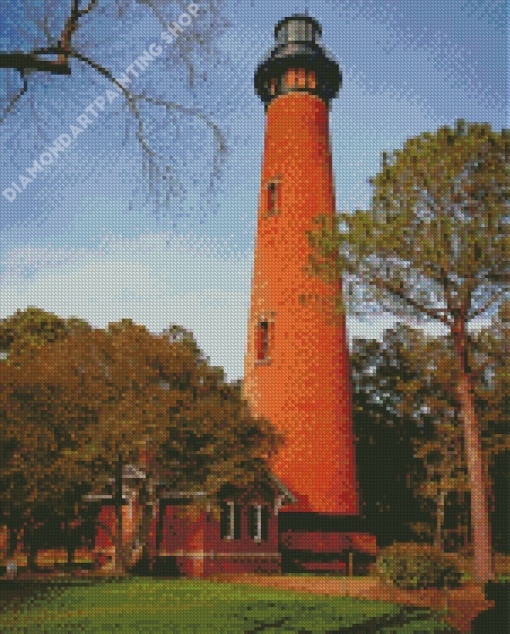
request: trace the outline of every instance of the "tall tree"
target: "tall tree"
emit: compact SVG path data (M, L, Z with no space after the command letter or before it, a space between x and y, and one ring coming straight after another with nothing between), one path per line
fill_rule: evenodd
M452 376L450 371L452 360L452 347L448 345L448 339L430 337L419 331L415 331L415 335L408 343L407 350L409 362L415 369L416 373L413 381L400 380L399 389L403 397L400 406L401 410L412 416L420 425L430 430L427 437L414 439L415 457L423 462L426 476L421 478L414 477L413 481L420 496L434 500L436 505L435 514L434 543L438 548L444 549L444 531L445 505L450 493L460 494L469 489L465 471L465 457L463 453L462 431L459 422L459 406L452 387Z
M493 576L491 556L487 501L483 478L482 450L473 388L474 372L470 360L470 342L467 326L470 321L495 307L509 288L508 161L509 131L493 132L489 124L466 124L460 119L454 129L447 126L408 140L403 150L395 150L393 162L384 154L382 171L371 182L375 189L370 210L341 215L331 221L324 217L319 219L323 226L308 236L314 252L310 256L310 270L327 279L336 279L343 273L351 276L346 299L353 307L360 300L394 314L399 313L439 322L448 328L455 352L455 389L459 400L470 486L476 579L481 584ZM339 220L346 224L348 231L339 232ZM354 279L362 283L359 289L354 289ZM339 260L332 257L340 252Z
M417 457L424 459L428 477L419 485L422 494L436 498L437 504L436 542L440 545L445 512L445 501L450 493L458 497L469 490L469 482L466 476L467 466L460 417L460 404L455 387L456 378L453 370L456 352L450 337L433 338L424 335L409 349L414 365L421 368L416 381L401 385L405 397L402 406L419 420L430 420L434 433L426 442L415 441ZM483 481L488 492L491 488L490 465L494 462L494 457L510 448L510 438L505 422L504 402L508 399L505 393L504 378L508 371L507 351L507 347L500 317L496 317L491 328L469 336L471 357L470 364L474 371L473 385L475 401L475 410L479 421L483 462ZM486 380L490 371L491 381Z
M189 510L192 515L209 507L219 520L219 497L224 486L233 482L239 487L246 487L256 482L269 482L269 474L265 459L280 446L282 439L266 420L253 417L236 387L226 383L222 368L210 366L190 332L174 324L164 331L162 337L153 338L154 352L149 359L150 366L156 373L159 391L155 397L154 411L158 412L154 425L147 435L144 470L147 477L141 491L148 503L144 508L139 529L139 541L146 547L149 524L152 518L150 509L158 506L153 482L164 483L165 489L191 492L205 491L205 496L197 497ZM141 349L133 352L133 362L137 363L147 353ZM124 341L122 349L135 350Z
M509 464L510 454L509 429L508 424L510 408L510 339L509 335L510 311L510 302L507 300L500 305L498 312L490 326L475 333L471 337L475 360L479 368L479 378L475 392L476 409L483 432L482 445L486 456L485 465L491 489L490 497L493 505L492 522L492 541L499 548L498 552L508 552L508 519L506 511L509 486Z
M3 490L3 505L5 518L9 520L8 543L8 557L11 558L16 548L18 536L22 534L24 521L28 518L32 527L37 514L42 522L52 505L42 496L37 511L27 503L28 489L27 474L44 473L44 468L34 470L34 465L26 463L27 455L19 452L19 447L24 447L27 443L22 441L24 430L30 431L30 427L25 428L12 413L19 413L22 402L32 408L32 425L37 408L44 407L44 401L39 400L44 394L24 388L28 375L23 372L17 374L11 370L3 374L3 396L18 404L14 409L3 409L10 414L8 418L4 418L2 448L5 467L15 455L18 459L9 463L13 468L7 477L7 470L3 470L3 486L8 488ZM64 319L46 311L29 306L25 311L19 310L14 314L0 321L0 349L3 355L0 364L15 369L26 367L39 355L43 346L67 336L71 332L77 330L92 330L89 325L76 317ZM54 499L51 514L54 518L60 517L67 529L76 521L76 501L81 495L72 492L71 487L62 499ZM34 534L25 529L24 541L28 543L31 539L35 545ZM68 550L68 564L72 559L73 550L71 546ZM55 530L40 530L39 534L47 535ZM51 433L59 436L62 430L57 427ZM34 564L33 550L29 560L30 565ZM38 380L41 375L37 371L34 378ZM32 452L30 456L42 455ZM52 456L46 456L47 462ZM32 499L33 506L36 499Z
M21 368L4 363L0 364L0 395L1 405L0 418L2 429L0 441L0 506L9 528L9 557L13 554L16 544L15 534L23 531L24 545L30 544L29 568L35 564L37 538L36 527L44 526L48 517L58 517L66 524L76 519L77 505L84 494L89 492L91 475L86 464L80 460L80 448L89 437L89 428L95 421L91 420L95 415L84 399L80 401L71 377L52 372L53 357L50 361L48 354L41 354L34 357ZM46 353L55 344L50 343L45 348ZM41 528L39 535L46 532Z
M449 338L428 336L420 330L398 323L393 328L385 331L382 342L356 339L353 343L351 353L354 428L359 481L364 513L371 519L377 517L373 524L381 543L409 540L408 529L428 540L433 537L439 547L446 540L449 549L467 546L453 536L466 532L464 494L469 492L458 400L455 393L452 366L454 351ZM486 487L501 486L502 475L491 465L500 465L499 456L509 449L510 439L506 425L508 414L508 393L503 382L508 378L505 323L498 315L491 327L472 336L479 378L475 384L475 404L480 423ZM492 516L493 522L502 515L502 502L499 498L494 504ZM393 460L387 461L387 449L390 445L393 449ZM498 535L497 540L502 549L503 541Z

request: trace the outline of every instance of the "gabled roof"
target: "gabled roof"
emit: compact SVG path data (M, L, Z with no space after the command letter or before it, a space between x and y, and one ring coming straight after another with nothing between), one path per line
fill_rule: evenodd
M297 499L278 478L271 473L270 479L278 492L280 499L282 505L298 503ZM207 496L207 491L167 491L160 496L163 498L177 498L198 497ZM123 480L132 479L145 479L146 475L143 470L132 464L128 464L123 466ZM87 500L98 499L110 499L112 495L89 495L83 498ZM165 486L165 481L158 481L155 486ZM108 482L113 482L115 478L110 478Z
M274 487L276 488L279 494L281 504L296 504L298 501L296 497L292 494L278 478L272 474L270 474L270 478ZM192 492L170 491L161 495L162 498L171 498L194 497L205 496L208 494L204 491ZM159 482L158 486L164 486L165 482Z
M281 503L294 504L298 503L298 500L285 486L274 474L270 474L271 478L280 492L282 497L287 501Z

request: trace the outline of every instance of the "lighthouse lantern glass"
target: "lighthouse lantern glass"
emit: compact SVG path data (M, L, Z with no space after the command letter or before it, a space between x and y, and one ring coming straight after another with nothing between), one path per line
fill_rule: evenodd
M293 21L288 23L288 41L298 42L305 41L307 40L306 26L306 22L302 21Z
M315 42L318 36L317 30L312 23L303 19L295 19L290 20L279 29L277 37L277 45L284 45L288 43L307 42Z

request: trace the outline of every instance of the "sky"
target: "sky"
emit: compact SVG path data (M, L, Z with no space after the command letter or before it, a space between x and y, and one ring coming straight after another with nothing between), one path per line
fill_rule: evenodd
M152 44L163 44L163 53L144 66L126 87L135 92L195 109L220 127L229 149L213 192L208 188L215 150L215 137L203 119L153 104L140 104L140 114L154 151L171 163L184 192L181 199L171 198L166 210L157 205L155 193L163 181L150 182L143 170L142 152L136 136L137 124L121 95L106 97L113 84L82 61L71 60L71 77L34 73L27 77L28 89L0 126L2 161L0 192L16 183L20 189L12 202L0 195L0 319L32 305L63 317L78 316L98 328L127 317L158 334L172 322L192 331L201 349L214 365L224 367L229 382L243 377L264 134L264 109L253 88L253 72L274 44L273 28L281 18L306 10L322 24L322 43L338 62L343 74L343 85L331 108L330 124L337 211L368 209L372 192L368 180L380 170L382 150L400 149L408 138L462 120L489 123L496 132L508 126L508 19L506 2L495 0L437 0L227 1L220 5L225 26L219 28L201 8L182 31L202 35L210 47L204 55L194 57L194 86L180 55L184 42L182 35L167 44L161 39L162 25L142 0L116 0L123 13L114 14L112 1L99 0L97 8L84 17L73 39L74 49L98 62L117 78ZM22 1L14 0L0 15L0 51L27 50L48 45L42 27L49 8L67 3L33 0L29 17ZM85 112L91 122L49 163L21 190L20 178L61 134L72 135L72 127ZM348 337L377 338L396 321L390 314L364 320L348 318ZM16 70L1 69L0 104L4 107L23 84ZM178 19L189 4L156 0L157 11L171 22ZM47 28L57 38L66 18L60 5ZM103 109L84 110L99 97L105 98ZM444 329L428 326L427 332L444 335Z

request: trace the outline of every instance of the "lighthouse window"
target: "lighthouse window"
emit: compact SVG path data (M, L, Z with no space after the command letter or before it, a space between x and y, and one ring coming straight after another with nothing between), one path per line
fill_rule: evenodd
M257 340L257 360L265 359L268 357L269 331L269 325L267 321L260 321L258 325Z
M297 73L296 69L292 68L287 70L285 74L285 85L287 89L292 89L296 87L297 81Z
M301 89L307 88L306 87L306 76L305 69L300 67L297 71L297 87Z
M268 212L273 214L278 211L278 187L279 183L275 181L271 181L273 182L269 182L267 186L268 198L267 204Z

